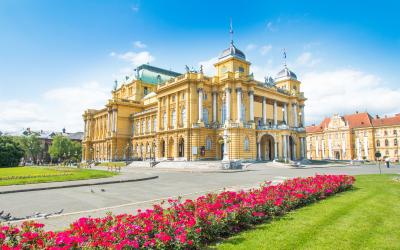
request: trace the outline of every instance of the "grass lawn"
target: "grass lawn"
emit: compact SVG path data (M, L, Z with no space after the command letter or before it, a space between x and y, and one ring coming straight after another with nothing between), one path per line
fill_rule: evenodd
M37 167L34 166L30 167L24 167L4 168L0 168L0 186L15 185L49 182L55 182L76 180L89 179L109 177L114 176L116 173L105 171L86 169L80 169L64 167Z
M348 191L306 207L294 211L282 217L260 225L252 230L245 231L211 247L219 249L400 249L400 182L393 181L394 175L365 175L356 177L355 190Z

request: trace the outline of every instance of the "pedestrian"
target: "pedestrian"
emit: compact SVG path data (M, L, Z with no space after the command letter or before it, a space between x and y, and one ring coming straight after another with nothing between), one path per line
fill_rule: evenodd
M385 160L387 168L390 168L390 160L391 159L387 158Z

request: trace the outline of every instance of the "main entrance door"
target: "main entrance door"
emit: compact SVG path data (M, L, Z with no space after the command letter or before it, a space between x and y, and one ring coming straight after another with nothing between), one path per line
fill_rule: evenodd
M265 161L269 161L274 159L274 140L273 136L269 134L266 134L262 136L260 142L260 153L261 153L259 157L260 159Z

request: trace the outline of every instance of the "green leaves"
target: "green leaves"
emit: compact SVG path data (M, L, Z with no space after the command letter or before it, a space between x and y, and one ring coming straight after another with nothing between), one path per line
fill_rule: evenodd
M52 158L52 159L69 160L79 161L81 155L82 149L81 145L79 142L75 142L64 136L60 135L53 136L53 140L52 144L49 148L49 153Z
M4 136L0 136L0 167L13 167L18 166L19 163L24 154L24 152L21 146L15 141L10 137Z

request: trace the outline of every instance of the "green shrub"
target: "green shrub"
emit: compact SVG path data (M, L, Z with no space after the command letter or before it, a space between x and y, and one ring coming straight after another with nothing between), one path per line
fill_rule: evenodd
M10 137L6 136L0 136L0 167L14 167L18 166L21 159L24 155L24 151L20 145Z

